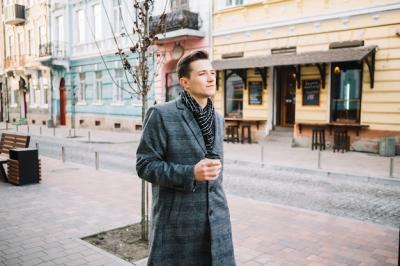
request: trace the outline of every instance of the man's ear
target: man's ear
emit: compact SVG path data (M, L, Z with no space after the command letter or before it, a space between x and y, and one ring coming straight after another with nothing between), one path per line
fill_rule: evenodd
M188 86L189 88L188 79L185 77L181 77L179 80L180 85L185 89L183 90L187 90Z

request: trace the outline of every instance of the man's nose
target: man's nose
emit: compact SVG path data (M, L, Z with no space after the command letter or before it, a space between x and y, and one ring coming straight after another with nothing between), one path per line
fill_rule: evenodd
M211 81L210 82L215 80L215 78L214 74L210 73L206 74L209 75L207 77L207 81Z

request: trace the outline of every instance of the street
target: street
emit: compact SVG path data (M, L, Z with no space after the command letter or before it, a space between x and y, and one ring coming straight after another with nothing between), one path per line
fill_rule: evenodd
M227 160L225 164L224 184L227 193L262 201L316 211L338 216L352 218L396 228L400 227L400 185L383 184L382 182L348 181L343 179L317 175L288 169L282 169L270 166L251 165ZM127 173L135 173L135 154L137 146L137 138L130 141L96 141L89 143L84 136L72 139L68 138L56 138L44 136L32 136L31 143L32 148L38 143L41 155L61 160L61 146L65 147L65 160L95 167L95 151L99 153L99 168Z

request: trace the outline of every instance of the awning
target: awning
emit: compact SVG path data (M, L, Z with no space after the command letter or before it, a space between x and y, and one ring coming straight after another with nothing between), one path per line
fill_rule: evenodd
M323 51L317 51L294 54L275 54L266 56L248 57L214 60L212 64L215 70L229 70L253 68L258 68L262 69L266 67L275 66L283 66L292 65L296 66L297 82L298 88L300 85L300 65L315 64L318 68L321 76L323 89L325 86L325 67L326 63L344 62L355 61L360 61L364 60L368 66L370 77L370 87L373 88L374 86L375 59L376 45L366 46L348 48L334 49ZM266 75L262 75L264 80L266 79ZM367 59L371 55L370 61Z
M297 65L339 62L358 61L362 60L375 50L378 46L364 46L362 47L350 48L334 49L323 51L308 52L296 54L278 54L274 55L228 59L214 60L212 64L215 70L234 69L265 67L274 66Z

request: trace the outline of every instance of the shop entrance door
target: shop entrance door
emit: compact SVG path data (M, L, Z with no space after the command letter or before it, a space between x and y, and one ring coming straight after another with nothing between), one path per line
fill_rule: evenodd
M277 105L277 125L284 127L293 127L295 122L295 106L296 98L295 100L296 92L296 72L294 66L288 67L279 67L277 70L277 76L276 74L277 82L277 95L276 99Z

